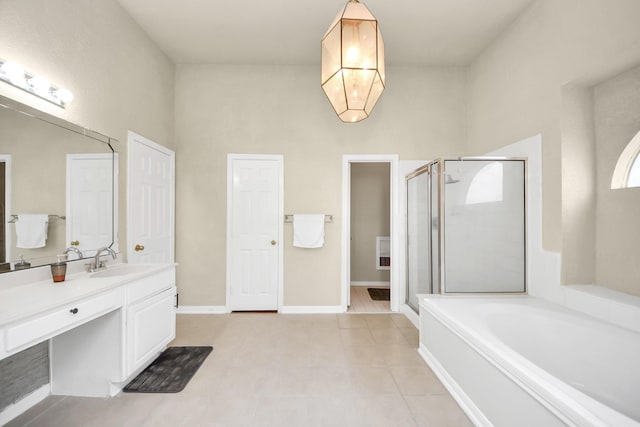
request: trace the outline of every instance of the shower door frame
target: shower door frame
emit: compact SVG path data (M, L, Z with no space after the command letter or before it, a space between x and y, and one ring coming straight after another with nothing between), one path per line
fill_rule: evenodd
M408 215L409 193L409 187L408 183L410 179L414 178L427 173L427 191L428 209L427 209L429 221L428 238L429 238L428 249L428 272L429 276L428 293L433 295L433 269L432 246L433 242L431 220L432 216L431 212L432 208L431 197L431 182L432 176L431 171L432 165L438 161L431 161L410 173L405 176L405 202L404 206L405 216L405 274L407 291L405 297L405 304L415 311L419 311L417 307L412 307L409 303L410 296L408 291L410 274L409 273L409 258L410 254L409 249L409 226ZM440 264L440 260L438 257L438 267Z
M445 158L439 158L432 161L405 176L406 183L411 179L424 173L428 173L428 195L429 205L428 212L430 225L429 230L429 291L433 293L433 282L434 266L432 253L433 249L433 228L431 222L433 218L432 205L433 207L432 181L434 177L432 170L434 165L438 165L437 177L438 235L437 274L439 285L439 291L435 294L462 295L528 295L528 254L527 247L528 237L527 233L528 215L528 161L527 157L489 156L467 156L469 157ZM445 196L444 192L445 176L445 161L518 161L523 162L523 253L524 260L523 281L524 291L504 292L447 292L446 272L445 247L446 236L445 227L446 219L444 213L444 206ZM407 290L408 284L409 249L407 240L406 250ZM408 213L407 209L408 203L408 185L406 185L407 197L405 207L405 217ZM407 302L409 297L407 292ZM408 227L406 232L408 234Z

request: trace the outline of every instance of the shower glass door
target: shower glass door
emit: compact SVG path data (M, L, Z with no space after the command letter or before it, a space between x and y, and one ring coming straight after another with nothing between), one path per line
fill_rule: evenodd
M429 205L428 201L429 177L425 170L420 169L407 177L407 231L406 235L407 247L407 292L406 303L415 311L419 311L417 293L431 293L429 282L430 278L429 247Z
M442 187L444 206L443 228L444 246L444 292L449 293L521 293L526 291L525 250L525 161L521 159L465 159L461 160L444 160L443 182Z

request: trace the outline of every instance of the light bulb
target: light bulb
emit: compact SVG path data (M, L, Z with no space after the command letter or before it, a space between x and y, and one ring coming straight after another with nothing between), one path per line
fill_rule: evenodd
M45 78L41 76L35 76L27 81L28 83L35 92L41 96L45 96L49 95L50 90L51 86L50 82Z
M3 64L1 68L4 75L14 84L20 86L24 86L25 82L25 76L24 69L14 62L9 61Z
M360 55L360 54L359 50L357 46L351 46L347 51L347 59L351 62L356 62Z
M72 101L73 99L73 94L69 90L62 88L60 88L56 90L55 95L59 100L66 104Z

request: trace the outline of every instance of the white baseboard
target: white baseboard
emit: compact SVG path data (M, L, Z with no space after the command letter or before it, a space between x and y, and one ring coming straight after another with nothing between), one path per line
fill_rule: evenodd
M390 282L386 281L374 282L376 281L351 281L350 284L352 286L369 286L373 287L390 286Z
M0 414L0 425L4 425L6 424L43 400L50 395L50 384L45 384L36 390L15 403L5 408Z
M325 314L340 313L344 313L345 311L342 306L281 306L278 313L287 314Z
M406 304L402 304L400 308L399 312L405 315L419 331L420 328L419 321L419 316L411 307Z
M289 314L303 314L326 313L343 313L344 309L340 306L281 306L278 313ZM225 314L231 312L224 306L179 306L177 310L177 314Z
M177 314L225 314L229 312L225 306L194 306L186 305L184 306L180 305L177 310Z

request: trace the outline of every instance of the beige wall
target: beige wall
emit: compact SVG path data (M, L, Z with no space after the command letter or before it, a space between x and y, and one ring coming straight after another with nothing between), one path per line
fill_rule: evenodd
M125 12L116 1L108 0L83 1L79 0L1 0L0 5L0 54L2 59L15 61L31 72L45 75L53 84L70 89L74 95L74 101L63 109L3 83L0 86L0 93L59 117L118 139L115 149L124 154L120 155L120 250L125 251L126 197L126 145L127 131L132 130L168 147L173 147L174 65Z
M465 72L458 68L389 68L387 72L388 86L370 119L354 125L340 123L319 86L318 66L276 66L178 65L176 73L176 106L177 230L176 251L181 304L189 305L225 305L226 219L226 153L284 154L285 213L307 213L322 212L334 215L334 221L326 226L326 244L322 249L311 251L291 247L291 224L285 224L284 275L284 305L340 305L342 154L399 154L402 159L430 158L460 154L465 140Z
M618 159L623 150L640 129L640 66L624 73L596 86L594 90L594 110L596 145L597 170L596 283L602 285L640 296L640 263L638 259L640 236L640 188L611 189L611 178Z
M593 86L571 85L563 89L561 126L562 214L562 271L561 284L588 284L595 283L596 219L596 156L593 114Z
M351 276L351 281L370 282L390 282L390 270L376 270L376 236L390 236L390 163L352 163L351 168L351 205L350 209L351 221L351 256L350 260Z
M468 75L468 154L480 154L539 133L543 136L543 242L546 249L560 252L562 246L562 186L561 135L562 87L569 82L598 81L607 76L625 69L640 61L640 27L637 22L640 11L640 2L636 0L538 0L531 5L504 34L500 37L470 65Z
M65 110L6 85L0 85L0 93L77 124L96 130L119 140L121 147L126 141L126 130L133 130L165 146L173 146L173 89L174 67L170 61L114 0L95 0L88 2L77 0L1 0L0 5L0 51L3 59L16 61L29 71L47 76L51 82L72 91L75 98Z

